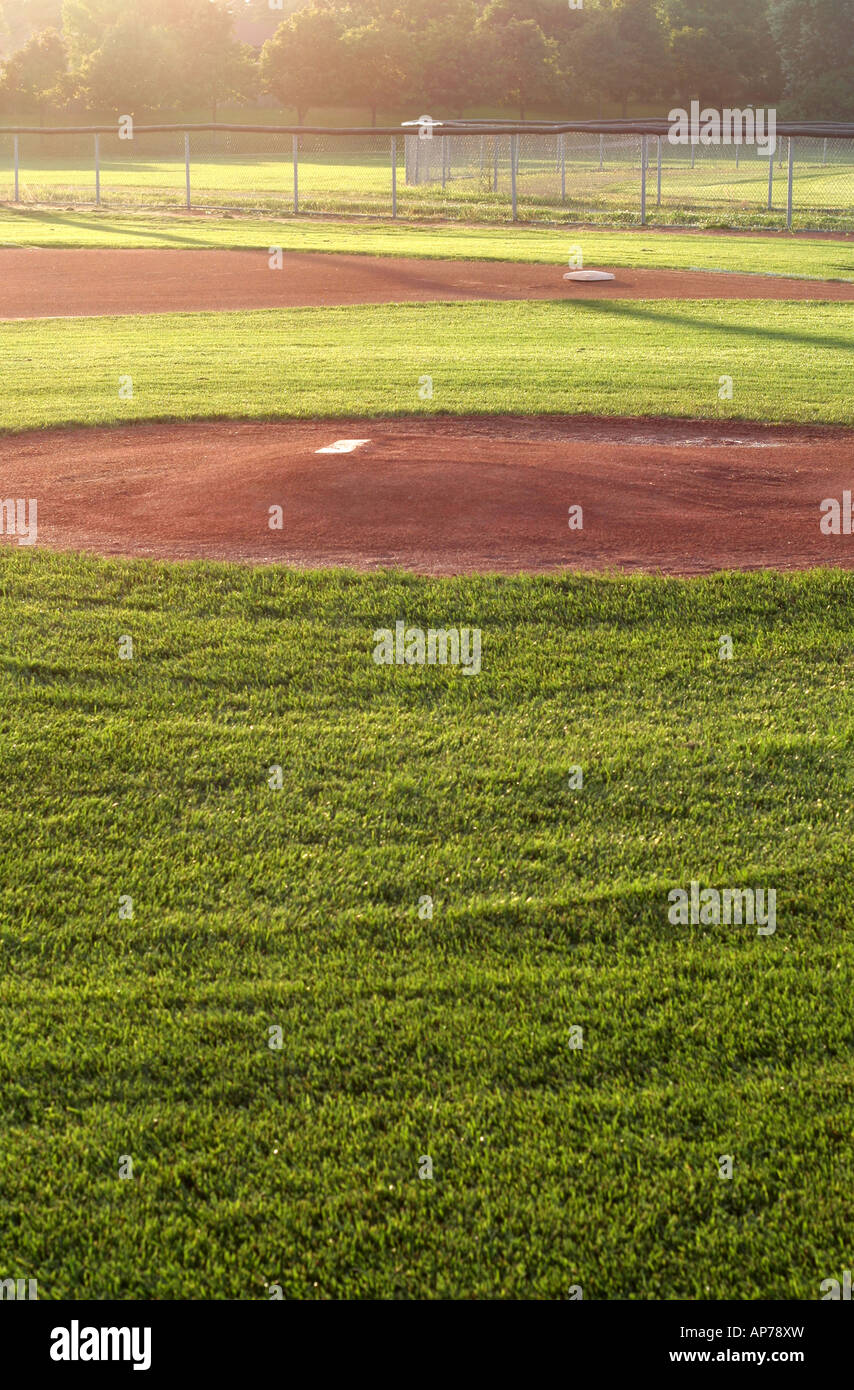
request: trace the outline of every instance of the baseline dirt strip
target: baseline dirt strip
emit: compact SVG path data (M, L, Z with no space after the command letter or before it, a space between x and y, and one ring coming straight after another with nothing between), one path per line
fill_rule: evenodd
M792 279L769 276L694 271L599 268L613 270L615 281L593 285L563 280L567 266L488 261L449 261L283 251L281 269L271 269L269 247L252 251L129 249L56 250L0 248L0 319L136 314L462 300L584 299L716 299L854 301L854 282Z

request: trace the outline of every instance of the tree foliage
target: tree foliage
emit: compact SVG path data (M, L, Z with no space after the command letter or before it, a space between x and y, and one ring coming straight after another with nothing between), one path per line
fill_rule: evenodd
M261 77L265 86L283 106L296 108L298 123L302 123L311 105L329 104L330 94L340 93L343 63L342 38L345 28L341 15L331 5L319 4L297 12L282 24L272 39L264 45L261 55Z
M837 119L854 118L854 0L772 0L770 7L770 27L777 45L785 86L785 100L792 115L805 119Z
M0 104L5 112L13 109L37 113L41 121L46 107L61 111L71 94L72 86L67 70L67 54L64 40L56 29L46 29L30 38L5 64L0 79Z
M262 89L302 121L311 108L362 106L375 123L379 109L457 117L474 108L574 116L599 108L627 112L632 102L660 114L698 98L704 105L778 105L784 117L854 119L854 0L586 0L575 9L568 0L282 0L281 10L270 8L269 0L134 0L124 8L112 0L0 0L0 49L5 55L0 81L5 111L77 108L134 114L205 109L215 116L219 104L253 100ZM268 23L281 14L281 22L259 53L238 41L236 20ZM249 27L258 42L266 30Z
M358 23L343 32L341 39L341 97L356 106L367 106L371 113L372 124L376 124L377 109L380 105L395 106L405 98L414 61L411 36L402 27L383 15L378 15L363 23Z

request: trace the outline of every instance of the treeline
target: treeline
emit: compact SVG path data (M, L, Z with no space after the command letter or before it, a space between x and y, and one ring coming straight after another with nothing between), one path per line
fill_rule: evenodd
M631 103L663 111L696 98L710 105L777 105L789 117L854 120L854 0L487 0L256 0L135 0L125 7L114 0L0 0L0 40L7 55L0 71L0 115L6 122L110 113L131 114L140 119L196 109L216 117L220 105L255 104L265 94L304 122L312 109L361 106L375 123L379 109L454 118L474 108L570 116L628 110ZM252 19L268 24L271 36L259 51L241 40L240 31Z

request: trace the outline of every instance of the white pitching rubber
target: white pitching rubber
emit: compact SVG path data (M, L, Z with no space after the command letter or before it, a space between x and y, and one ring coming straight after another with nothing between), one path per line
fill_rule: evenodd
M314 451L318 454L341 454L354 452L358 448L371 442L367 439L346 439L336 441L332 444Z
M617 277L612 273L594 270L579 270L564 274L563 279L571 281L589 282L612 281Z

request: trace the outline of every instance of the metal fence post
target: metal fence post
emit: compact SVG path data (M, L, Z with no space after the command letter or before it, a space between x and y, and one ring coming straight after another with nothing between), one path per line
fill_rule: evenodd
M498 189L499 171L499 137L494 135L493 140L494 171L493 172L493 192L497 193Z
M19 137L16 133L14 137L14 200L17 204L19 200L19 166L20 162L19 155Z
M825 138L823 144L823 156L822 163L825 167L827 160L827 138Z
M441 148L442 178L442 188L445 189L446 185L447 146L448 137L442 134L441 141L442 141Z
M604 165L604 134L600 133L599 142L599 172L603 171Z
M560 149L561 173L561 196L562 202L566 202L566 152L565 145L566 135L562 133L559 137Z
M645 133L642 137L642 155L641 186L641 225L646 226L646 199L647 177L648 138Z
M657 138L657 206L660 207L662 199L662 139L659 135Z
M395 135L391 135L391 142L392 180L392 217L397 218L397 140Z
M692 135L691 144L691 167L692 171L695 167L695 144Z
M190 209L191 205L191 186L190 163L190 139L189 132L184 132L185 161L186 201L187 208Z
M787 202L787 229L792 230L793 210L793 181L794 159L794 141L793 137L789 137L788 152L788 179Z
M293 134L292 139L293 173L293 209L295 215L299 210L299 193L298 170L298 136Z
M768 209L770 212L773 208L773 194L774 172L774 154L772 153L769 159L768 195Z
M101 201L100 190L100 138L97 132L94 137L95 180L95 198L96 206L100 206Z
M511 159L511 186L512 208L512 216L514 223L517 219L517 165L516 161L518 140L518 135L510 135L511 147L510 151Z

